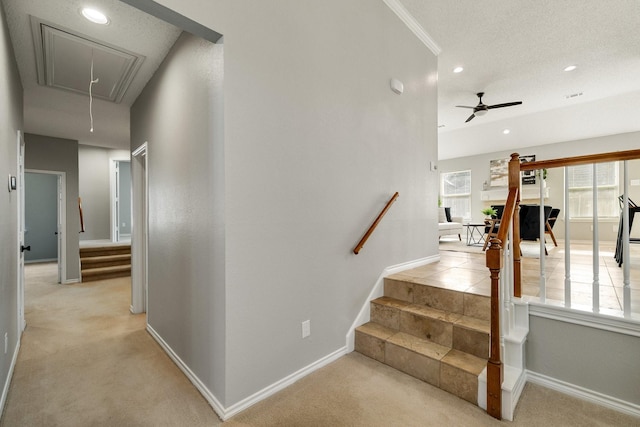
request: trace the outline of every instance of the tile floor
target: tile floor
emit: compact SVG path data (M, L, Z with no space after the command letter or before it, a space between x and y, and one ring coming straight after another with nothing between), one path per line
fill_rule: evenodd
M390 276L399 279L406 279L418 283L423 282L435 286L483 295L490 295L490 282L488 270L485 266L485 252L466 247L464 243L447 242L440 245L440 261ZM615 242L600 242L598 263L599 269L599 299L600 313L615 316L623 316L623 269L618 266L614 258ZM571 308L592 312L593 251L591 242L572 242L570 251L571 263ZM551 243L547 245L549 255L545 257L546 299L548 303L564 305L565 259L564 242L558 241L558 248ZM522 294L533 299L540 296L540 258L529 250L522 255ZM640 320L640 245L631 245L631 271L630 278L632 318Z

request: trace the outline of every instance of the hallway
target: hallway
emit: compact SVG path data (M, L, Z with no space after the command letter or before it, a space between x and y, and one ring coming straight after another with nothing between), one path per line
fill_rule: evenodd
M145 330L145 315L133 315L129 312L130 296L130 277L63 286L56 284L57 263L27 265L25 269L25 314L27 323L1 426L85 426L194 425L216 425L220 422L208 404Z

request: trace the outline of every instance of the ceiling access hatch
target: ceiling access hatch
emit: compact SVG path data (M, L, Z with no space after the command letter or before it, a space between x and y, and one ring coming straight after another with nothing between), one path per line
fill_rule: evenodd
M93 78L100 80L92 85L92 96L106 100L120 103L130 84L145 58L140 55L55 25L31 16L31 24L36 56L36 67L39 84L89 95L89 88L91 80L91 66L93 61Z

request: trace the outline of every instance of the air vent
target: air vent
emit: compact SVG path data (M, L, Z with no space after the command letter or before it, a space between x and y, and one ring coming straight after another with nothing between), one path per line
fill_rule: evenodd
M568 94L570 95L565 95L565 98L568 99L579 97L583 95L583 92L578 92L580 93Z
M94 66L94 75L100 81L92 86L92 95L119 104L145 58L142 56L74 32L31 16L31 23L36 55L36 65L39 84L84 94L88 95L92 59Z

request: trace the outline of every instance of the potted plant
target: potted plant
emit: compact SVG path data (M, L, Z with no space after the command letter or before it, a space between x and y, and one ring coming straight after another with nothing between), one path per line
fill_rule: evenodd
M497 215L497 210L493 208L489 207L490 208L485 208L481 210L481 214L482 213L485 215L486 219L490 219L494 216Z

